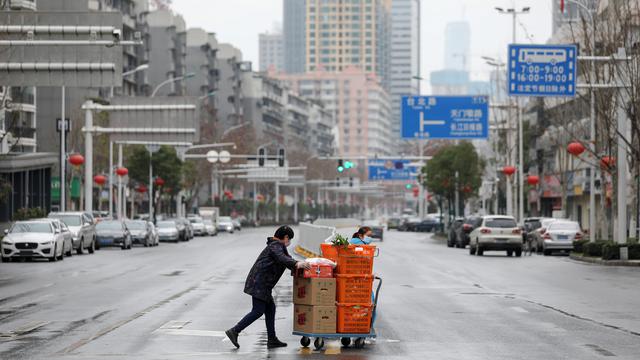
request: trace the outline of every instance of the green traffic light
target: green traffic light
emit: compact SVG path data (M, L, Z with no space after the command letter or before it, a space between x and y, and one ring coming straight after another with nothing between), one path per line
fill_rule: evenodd
M406 189L410 190L411 188L412 190L412 185L411 184L407 184L406 187Z
M345 167L340 166L337 168L338 172L342 173L342 171L343 173L345 169L343 168Z
M348 169L353 168L354 164L350 161L346 161L344 165L345 168Z

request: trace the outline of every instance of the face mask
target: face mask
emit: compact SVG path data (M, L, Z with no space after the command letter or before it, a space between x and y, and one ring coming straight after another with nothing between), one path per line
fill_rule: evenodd
M365 236L363 240L363 242L367 243L367 244L372 242L373 239L371 237Z

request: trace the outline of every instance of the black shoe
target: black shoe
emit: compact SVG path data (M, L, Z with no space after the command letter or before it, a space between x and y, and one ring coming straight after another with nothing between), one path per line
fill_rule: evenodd
M275 348L286 347L288 346L287 343L281 342L279 339L275 338L273 339L269 339L267 343L267 347L270 349Z
M226 330L225 333L234 346L239 349L240 347L239 343L238 342L238 336L239 334L233 329L228 329L230 330Z

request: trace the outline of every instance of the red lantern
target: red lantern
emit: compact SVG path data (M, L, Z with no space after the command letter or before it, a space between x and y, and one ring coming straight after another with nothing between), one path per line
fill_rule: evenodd
M69 157L69 162L74 166L79 166L83 165L85 160L83 156L79 154L74 154Z
M605 156L601 159L601 160L600 164L603 169L611 169L615 167L616 159L615 157Z
M581 155L586 149L582 143L578 142L573 142L568 145L567 150L571 155L577 156Z
M116 174L121 177L128 175L128 169L124 167L121 167L116 169Z
M516 170L516 168L512 166L505 166L503 169L503 173L508 176L515 174Z
M142 193L146 193L148 189L147 188L147 187L143 185L139 185L136 189L137 192Z
M528 184L532 186L536 186L539 182L539 177L535 175L529 175L527 178L527 180Z
M97 175L95 176L94 177L94 181L97 185L101 186L105 184L107 180L107 178L103 175Z
M470 186L466 186L463 188L463 192L468 194L472 192L472 188Z
M155 180L155 185L159 187L161 187L165 184L165 180L161 179L163 178L157 177Z

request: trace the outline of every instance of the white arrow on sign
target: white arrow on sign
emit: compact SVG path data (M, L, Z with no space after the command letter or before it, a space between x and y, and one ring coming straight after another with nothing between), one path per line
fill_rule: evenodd
M421 132L426 132L426 127L429 126L442 126L446 125L446 121L442 120L425 120L424 113L424 112L420 112L420 128Z

